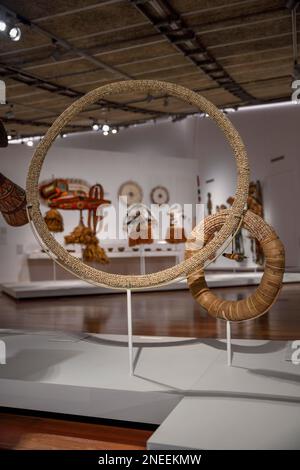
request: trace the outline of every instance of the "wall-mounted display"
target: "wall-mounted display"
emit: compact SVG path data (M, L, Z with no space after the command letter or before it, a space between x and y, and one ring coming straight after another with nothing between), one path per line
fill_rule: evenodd
M155 186L151 191L150 195L150 199L153 204L157 204L159 205L166 204L168 203L170 198L169 193L169 192L166 187L162 186Z
M118 194L119 197L127 197L127 205L129 206L133 204L140 203L142 202L143 198L143 193L142 189L139 184L133 181L127 181L122 184L119 189Z
M73 244L79 244L83 246L82 256L84 261L97 262L105 264L109 262L104 250L100 245L99 241L96 235L97 225L101 218L97 213L97 209L102 205L107 205L112 202L104 198L104 192L102 184L96 184L91 186L83 180L72 178L57 178L40 183L39 189L40 197L51 209L45 213L44 220L50 232L62 232L64 229L63 218L59 210L79 211L79 223L70 234L64 237L66 245ZM83 212L87 210L87 227L84 223Z
M60 197L64 197L87 196L90 189L90 184L85 181L85 180L77 178L51 178L53 179L42 181L39 185L39 189L41 200L47 204L53 199Z

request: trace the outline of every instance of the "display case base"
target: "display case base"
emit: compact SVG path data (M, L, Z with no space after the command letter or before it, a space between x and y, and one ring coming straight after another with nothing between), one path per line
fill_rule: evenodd
M6 349L6 364L0 364L0 406L6 407L144 423L151 423L160 425L148 442L148 449L300 449L300 366L292 363L293 344L281 341L232 340L232 367L227 366L226 342L222 340L186 338L148 337L134 337L134 375L130 377L127 349L127 336L86 334L70 334L55 332L29 332L1 330L1 361L4 362Z

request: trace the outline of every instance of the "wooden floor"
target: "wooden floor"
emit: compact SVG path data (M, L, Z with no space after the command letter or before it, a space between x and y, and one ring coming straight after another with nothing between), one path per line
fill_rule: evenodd
M15 301L6 296L0 296L0 328L10 328L34 330L51 330L80 331L100 333L126 334L126 298L124 294L88 296L81 297ZM122 449L143 449L154 428L136 429L107 425L56 419L48 417L24 416L6 412L0 414L0 449L95 449L99 450ZM133 330L136 335L147 335L195 337L225 337L225 326L223 321L217 321L210 317L192 298L188 291L175 291L156 293L133 293ZM232 337L241 338L285 340L300 339L300 284L288 284L283 287L280 297L269 313L253 321L232 325ZM241 299L250 293L254 288L217 288L215 292L227 299Z
M48 416L46 417L31 416L4 412L0 412L0 449L29 450L142 450L146 448L146 443L153 432L153 426L146 429L131 428L113 425L109 425L52 418Z
M5 295L0 296L0 328L10 328L36 330L63 330L67 331L121 334L126 334L127 330L126 307L126 294L109 295L103 295L25 300L16 301ZM222 320L216 320L208 315L193 299L188 290L178 291L139 293L132 293L133 311L133 333L139 335L148 335L198 337L225 337L225 326ZM277 301L269 313L253 321L233 324L233 336L243 338L292 339L296 336L300 337L300 284L285 284ZM254 290L251 286L238 288L226 288L213 290L219 295L228 299L242 299Z

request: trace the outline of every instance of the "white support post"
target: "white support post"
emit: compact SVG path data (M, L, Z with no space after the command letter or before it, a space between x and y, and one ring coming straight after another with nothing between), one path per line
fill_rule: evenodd
M128 344L129 364L129 375L133 377L133 350L132 329L132 311L131 294L131 290L127 289L127 319L128 339Z
M227 352L227 365L230 367L232 364L232 360L231 341L231 323L230 321L226 321L226 334Z
M140 273L141 275L145 275L146 274L145 259L144 245L140 245Z

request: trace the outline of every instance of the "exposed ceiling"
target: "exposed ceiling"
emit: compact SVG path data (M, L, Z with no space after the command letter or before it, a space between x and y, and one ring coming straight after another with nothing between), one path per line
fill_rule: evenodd
M135 0L6 0L0 2L0 13L6 11L19 25L22 31L22 39L18 42L9 41L4 35L0 36L0 76L7 84L7 105L0 105L0 116L10 134L22 136L42 135L59 114L76 99L92 89L113 81L132 79L161 79L184 85L202 94L220 107L226 107L290 99L293 62L291 14L285 5L285 0ZM98 103L84 112L73 121L66 131L89 130L93 121L123 125L171 115L175 119L194 112L194 108L171 97L136 95L112 97L111 101Z

